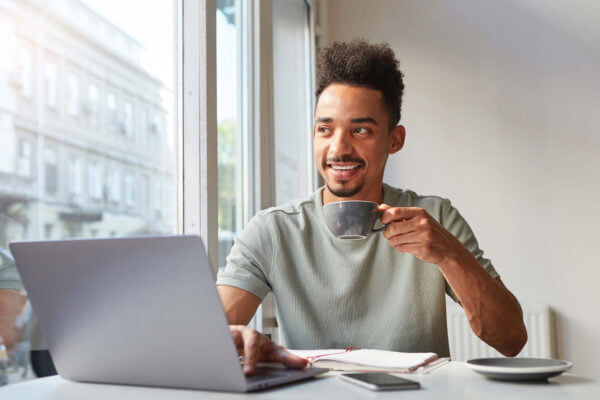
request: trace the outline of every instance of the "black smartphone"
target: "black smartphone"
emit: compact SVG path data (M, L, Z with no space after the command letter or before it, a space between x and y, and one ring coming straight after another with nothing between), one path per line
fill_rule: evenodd
M418 389L421 387L419 382L413 381L386 373L355 373L353 374L344 374L340 375L341 379L361 386L369 389L378 391L387 390Z

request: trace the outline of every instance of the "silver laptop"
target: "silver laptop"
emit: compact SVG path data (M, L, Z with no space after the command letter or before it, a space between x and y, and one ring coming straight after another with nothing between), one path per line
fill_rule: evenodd
M245 378L215 286L215 279L201 239L196 236L131 238L25 242L11 243L10 247L35 313L39 319L58 373L66 379L80 381L245 392L312 377L327 370L313 368L298 370L282 368L262 369L254 376Z

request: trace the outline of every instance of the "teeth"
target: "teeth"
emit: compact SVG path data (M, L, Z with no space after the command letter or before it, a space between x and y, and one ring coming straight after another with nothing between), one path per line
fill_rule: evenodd
M341 165L334 165L330 166L334 169L339 170L349 170L354 169L360 167L358 166L360 165L339 166Z

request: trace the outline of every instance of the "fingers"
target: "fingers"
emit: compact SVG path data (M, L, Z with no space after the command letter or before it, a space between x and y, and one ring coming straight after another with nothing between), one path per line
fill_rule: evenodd
M427 212L424 209L416 207L392 207L386 204L380 204L379 209L382 213L380 218L382 223L386 225L395 222L400 222L410 220L416 217L424 217L428 216Z
M229 328L237 350L238 350L238 354L243 355L244 369L244 373L247 375L252 373L255 369L257 361L258 343L259 342L258 333L252 329L242 325L230 325Z
M447 247L443 228L423 209L414 207L390 207L385 205L379 209L383 211L381 219L382 223L387 224L387 227L383 233L389 244L398 251L411 254L424 261L434 263L444 259L450 250Z
M390 246L395 247L400 245L420 243L423 242L423 236L422 232L413 231L401 232L395 231L394 232L392 228L388 228L383 234L386 239L388 239Z
M280 346L271 341L270 339L253 329L241 325L235 326L231 325L230 330L235 344L238 350L243 352L243 369L245 375L251 375L255 370L258 362L279 362L290 368L302 368L306 366L307 362L304 358L293 355Z
M256 331L248 327L244 327L244 328L240 330L241 336L243 343L243 369L245 374L248 375L254 372L257 363L259 359L260 353L261 342L263 337L268 340L267 338L260 334Z
M418 240L432 240L433 233L439 228L439 224L428 215L424 217L414 217L410 219L394 221L388 224L388 226L384 232L384 237L390 239L398 235L405 235L407 236L405 240L409 241ZM410 237L409 239L408 235L420 235L416 238Z
M289 352L284 348L272 342L276 349L276 359L273 361L277 361L290 368L304 368L307 364L307 360L304 358L295 355Z
M383 203L378 206L379 211L383 211L381 212L388 210L392 208L391 206L384 203Z
M235 347L239 350L243 348L243 340L241 336L240 329L244 326L240 326L230 325L229 328L230 328L230 332L234 341Z

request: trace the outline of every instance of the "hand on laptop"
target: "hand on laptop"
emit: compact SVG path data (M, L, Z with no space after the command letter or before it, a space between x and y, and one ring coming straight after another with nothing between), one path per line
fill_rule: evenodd
M304 368L307 363L306 359L293 355L287 351L281 346L272 341L267 337L253 329L243 325L230 325L229 327L239 354L243 356L243 369L245 375L250 375L255 369L258 362L279 362L290 368Z

